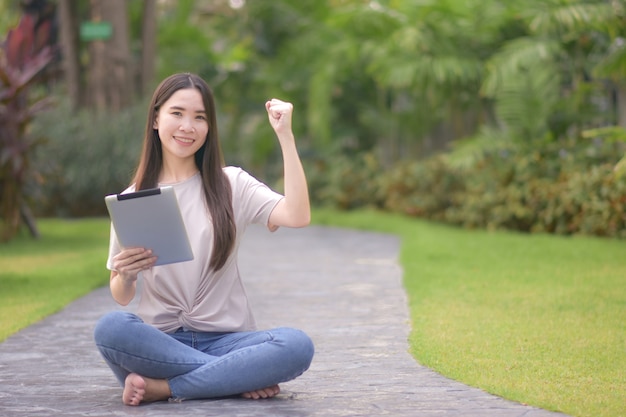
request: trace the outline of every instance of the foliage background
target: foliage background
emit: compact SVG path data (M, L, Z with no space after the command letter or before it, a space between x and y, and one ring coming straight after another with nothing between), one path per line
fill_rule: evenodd
M278 147L264 115L263 101L276 95L295 104L294 128L310 181L313 203L347 209L369 206L473 228L505 228L530 232L571 233L625 236L625 182L616 167L623 156L626 136L624 112L626 75L625 15L623 2L591 0L483 1L341 1L205 2L188 0L161 3L158 19L158 80L176 71L195 71L210 81L217 98L221 136L228 164L243 166L257 176L280 189L281 162ZM33 184L32 195L40 213L76 216L105 214L101 196L125 188L133 170L145 121L142 97L135 106L119 114L96 116L86 111L75 112L60 100L60 105L36 122L35 130L49 139L37 158L48 174L43 184ZM132 25L139 23L135 4ZM62 85L54 93L62 98Z

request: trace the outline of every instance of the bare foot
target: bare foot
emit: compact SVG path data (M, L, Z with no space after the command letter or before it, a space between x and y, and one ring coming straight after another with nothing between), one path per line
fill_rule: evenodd
M280 388L278 385L274 385L274 386L266 388L248 392L241 394L242 398L253 399L261 399L272 398L280 393Z
M131 373L126 377L122 400L125 405L137 406L142 402L150 402L164 400L168 399L172 395L166 380L159 380L143 377L135 373Z
M124 390L122 398L124 405L131 405L135 406L139 405L143 398L145 394L145 380L140 376L136 374L132 373L126 377Z

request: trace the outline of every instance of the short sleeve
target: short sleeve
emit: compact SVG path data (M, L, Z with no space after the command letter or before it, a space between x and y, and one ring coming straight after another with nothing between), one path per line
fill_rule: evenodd
M228 167L223 170L230 180L232 188L233 208L236 217L239 217L238 221L242 221L247 224L259 224L267 226L269 221L269 217L276 204L285 196L272 190L265 184L258 180L242 169L237 167Z

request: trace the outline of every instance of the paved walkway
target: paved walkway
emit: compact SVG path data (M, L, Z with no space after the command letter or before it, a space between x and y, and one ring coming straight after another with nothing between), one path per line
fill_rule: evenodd
M106 365L100 358L92 341L92 329L97 318L107 311L118 308L111 299L107 288L100 289L73 303L62 311L22 331L0 344L0 416L149 416L291 416L372 416L555 417L563 415L510 402L443 377L418 364L409 354L407 340L409 326L405 295L401 283L401 270L396 261L399 243L394 236L319 227L295 230L280 230L272 236L260 228L249 230L241 252L240 264L260 327L287 325L302 328L312 337L316 345L316 355L310 370L298 379L282 385L282 393L274 399L258 401L239 399L189 401L181 403L158 403L135 407L121 405L121 391Z

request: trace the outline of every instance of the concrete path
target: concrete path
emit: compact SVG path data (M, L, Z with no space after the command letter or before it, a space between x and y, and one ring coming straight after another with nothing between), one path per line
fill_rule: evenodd
M409 330L407 303L401 283L401 272L396 259L400 243L394 236L319 227L295 230L280 230L272 235L259 228L249 229L241 253L240 264L260 327L287 325L301 328L311 336L316 345L316 355L310 370L297 380L281 385L282 393L274 399L258 401L235 399L191 401L180 403L158 403L136 407L121 405L121 390L92 342L92 329L96 320L107 311L118 308L111 299L107 288L100 289L73 303L62 311L22 331L0 344L0 416L149 416L291 416L373 416L554 417L563 415L510 402L443 377L417 363L408 352L407 338Z

